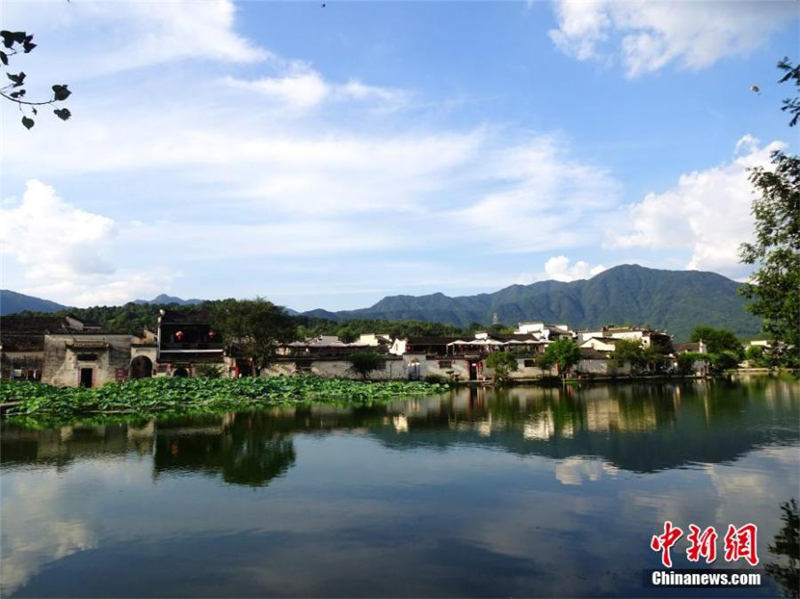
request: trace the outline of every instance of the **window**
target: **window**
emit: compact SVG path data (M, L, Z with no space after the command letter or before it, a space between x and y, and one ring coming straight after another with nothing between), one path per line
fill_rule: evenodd
M77 355L77 360L80 361L96 361L97 359L97 354L89 353L82 353Z
M526 368L535 367L535 360L531 359L525 359L524 362L524 367Z
M452 367L452 360L439 360L438 364L440 368L448 368Z

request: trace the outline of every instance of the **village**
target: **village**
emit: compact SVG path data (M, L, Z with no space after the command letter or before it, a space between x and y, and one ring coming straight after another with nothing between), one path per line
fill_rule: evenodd
M365 374L353 368L353 354L369 352L380 358L367 374L372 380L432 380L457 383L490 383L496 380L496 371L487 364L487 358L496 351L508 354L515 363L506 375L512 382L532 382L556 376L602 380L640 376L708 376L709 364L703 357L708 348L702 340L695 343L675 343L668 332L633 326L605 326L592 329L574 330L564 323L522 322L511 335L476 331L473 336L411 336L394 338L382 333L363 334L350 343L336 336L324 335L277 345L269 363L257 373L252 360L233 343L226 344L202 314L161 309L155 332L145 328L137 334L113 334L104 331L100 325L71 316L4 316L1 340L3 380L32 380L59 386L99 387L108 382L153 377L189 377L202 376L229 377L310 374L326 378L358 379ZM566 338L577 346L581 357L565 372L542 360L549 345ZM634 364L615 353L620 343L636 344L658 358L647 364ZM680 355L692 356L688 369Z

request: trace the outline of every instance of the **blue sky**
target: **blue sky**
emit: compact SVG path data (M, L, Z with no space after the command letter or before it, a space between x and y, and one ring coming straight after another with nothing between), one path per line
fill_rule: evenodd
M469 294L537 280L585 278L614 265L633 262L657 268L711 270L742 280L749 272L737 262L736 247L751 236L749 167L768 164L770 150L798 145L779 103L793 91L778 84L777 59L799 58L798 5L794 2L338 2L158 2L26 2L4 2L2 28L34 32L38 48L10 65L28 72L30 98L63 81L75 92L67 104L75 116L66 124L44 113L30 132L21 127L18 109L4 104L0 238L3 244L2 287L74 305L113 304L161 293L206 298L262 296L297 309L363 307L389 294Z

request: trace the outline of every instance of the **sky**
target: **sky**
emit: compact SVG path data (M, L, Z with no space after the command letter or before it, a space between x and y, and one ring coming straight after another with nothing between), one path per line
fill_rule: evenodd
M187 298L263 297L298 310L365 308L388 294L473 294L547 279L580 280L619 264L712 271L743 281L750 271L738 262L737 246L752 237L750 166L767 166L773 149L797 150L798 136L779 107L795 90L778 82L780 58L800 59L800 4L792 1L632 2L621 0L530 2L284 2L215 0L122 2L3 0L1 27L34 33L35 51L11 59L10 72L26 71L28 98L46 97L53 83L67 83L73 94L65 104L74 116L64 123L44 109L28 132L15 105L2 102L1 287L75 306L115 304L165 293Z

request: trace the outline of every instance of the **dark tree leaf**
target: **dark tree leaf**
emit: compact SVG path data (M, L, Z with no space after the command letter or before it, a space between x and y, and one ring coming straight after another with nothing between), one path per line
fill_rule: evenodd
M25 95L25 93L26 93L24 89L20 89L20 90L10 93L10 97L13 98L19 98Z
M28 53L34 49L38 45L27 41L23 44L24 52L24 53Z
M65 121L69 119L71 116L71 112L66 108L62 108L60 109L55 109L54 112L60 119Z
M8 64L8 58L5 52L0 51L0 60L3 64L7 66Z
M67 89L67 85L66 84L62 85L53 85L52 87L54 94L54 99L57 101L61 101L67 99L71 95L71 91Z
M22 85L26 76L25 72L21 72L17 74L7 73L7 77L14 83L14 87L18 87Z
M17 43L22 44L24 43L27 35L26 32L22 31L12 32L13 41Z
M32 107L32 111L34 115L37 115L38 114L38 110L34 107Z
M9 49L13 47L14 42L14 38L12 32L5 30L0 31L0 37L2 37L2 42L5 47Z
M22 116L22 123L29 131L34 125L34 120L26 116Z

